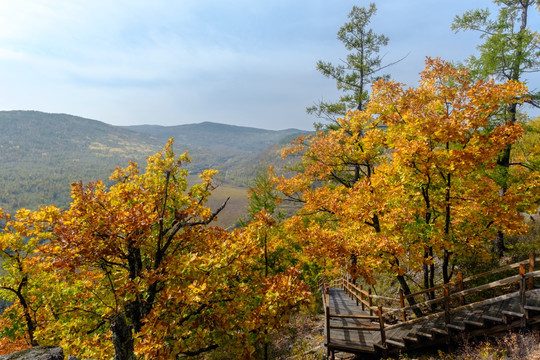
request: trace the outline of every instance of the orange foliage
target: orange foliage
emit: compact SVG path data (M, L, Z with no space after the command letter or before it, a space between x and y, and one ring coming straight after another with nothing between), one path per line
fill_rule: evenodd
M0 338L0 355L4 355L30 348L30 345L23 339L16 339L16 340L5 337L1 337L3 338Z
M499 197L496 173L496 159L502 149L514 143L522 136L523 130L519 123L494 123L492 118L507 105L524 97L526 86L517 82L472 81L467 69L458 69L439 59L428 59L417 88L407 88L396 82L380 80L373 84L371 99L364 111L352 111L338 121L340 128L318 133L308 141L303 151L302 172L292 178L274 177L277 188L288 196L304 202L299 214L288 221L288 230L302 240L307 252L315 259L324 259L328 265L351 266L351 255L355 258L354 264L356 272L372 281L372 274L388 269L401 276L408 271L418 271L435 260L428 252L441 259L469 256L487 256L488 245L497 229L512 232L524 231L517 206L524 201L524 194L516 190Z

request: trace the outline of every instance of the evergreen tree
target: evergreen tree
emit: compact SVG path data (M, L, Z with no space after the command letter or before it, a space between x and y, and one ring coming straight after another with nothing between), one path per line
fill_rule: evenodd
M354 6L348 16L350 20L339 29L337 37L345 46L349 52L343 64L337 65L320 60L317 63L317 70L326 77L336 80L337 89L344 93L335 104L321 101L306 109L309 114L313 114L322 119L333 122L332 126L337 126L337 119L344 116L351 109L363 110L369 97L368 88L371 82L382 76L376 75L383 69L395 63L383 64L383 59L379 54L381 47L387 46L389 39L385 35L376 33L368 27L377 10L374 3L370 3L368 8ZM324 126L319 123L315 126L322 129Z

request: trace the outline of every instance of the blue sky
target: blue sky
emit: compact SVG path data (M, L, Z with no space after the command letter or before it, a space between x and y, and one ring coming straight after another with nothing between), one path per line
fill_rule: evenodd
M335 37L339 27L344 24L353 5L368 6L369 1L327 0L7 0L0 0L0 110L36 110L55 113L66 113L98 120L115 125L159 124L172 125L209 121L270 129L298 128L310 130L317 119L305 113L305 108L318 100L333 101L339 95L332 80L326 79L315 70L316 60L338 62L348 53ZM387 35L391 43L382 51L389 62L409 54L406 59L387 70L394 79L414 86L428 56L459 62L472 54L480 41L476 33L454 33L449 29L454 16L469 9L490 6L492 1L448 0L378 0L378 12L371 25L375 32ZM540 29L538 14L534 12L531 27Z

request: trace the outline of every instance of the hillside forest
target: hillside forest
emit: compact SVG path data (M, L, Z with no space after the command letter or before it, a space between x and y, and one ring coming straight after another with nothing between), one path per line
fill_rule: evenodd
M3 181L0 242L0 295L4 304L0 319L0 350L3 354L38 345L61 346L68 355L91 359L271 359L272 340L293 314L318 312L317 283L322 276L337 277L344 271L379 294L414 291L449 282L458 271L469 275L537 248L540 239L530 231L540 203L540 118L532 118L527 111L540 105L536 85L527 76L539 70L540 34L526 23L529 15L540 10L538 0L494 0L498 13L474 9L454 18L453 31L478 31L483 43L466 62L457 65L439 58L426 58L418 84L400 84L381 72L392 68L379 53L390 41L370 28L377 6L354 7L337 36L349 53L342 64L319 61L316 68L335 83L342 96L336 103L319 102L306 110L319 119L314 132L260 132L247 128L230 129L207 123L191 126L201 142L193 142L185 126L165 141L174 129L151 127L117 128L82 118L33 112L3 112L0 116L5 133L21 133L23 138L64 139L60 142L14 141L14 137L1 139ZM225 190L231 185L249 185L245 209L234 225L218 223L234 200ZM209 144L205 138L212 129L230 139ZM252 144L242 143L241 138L251 138Z

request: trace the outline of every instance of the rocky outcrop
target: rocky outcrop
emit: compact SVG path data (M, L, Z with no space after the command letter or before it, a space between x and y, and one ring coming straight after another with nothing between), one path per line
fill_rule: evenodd
M11 354L0 356L0 360L64 360L64 356L62 348L57 347L37 346L39 347L34 347L24 350L16 352Z

